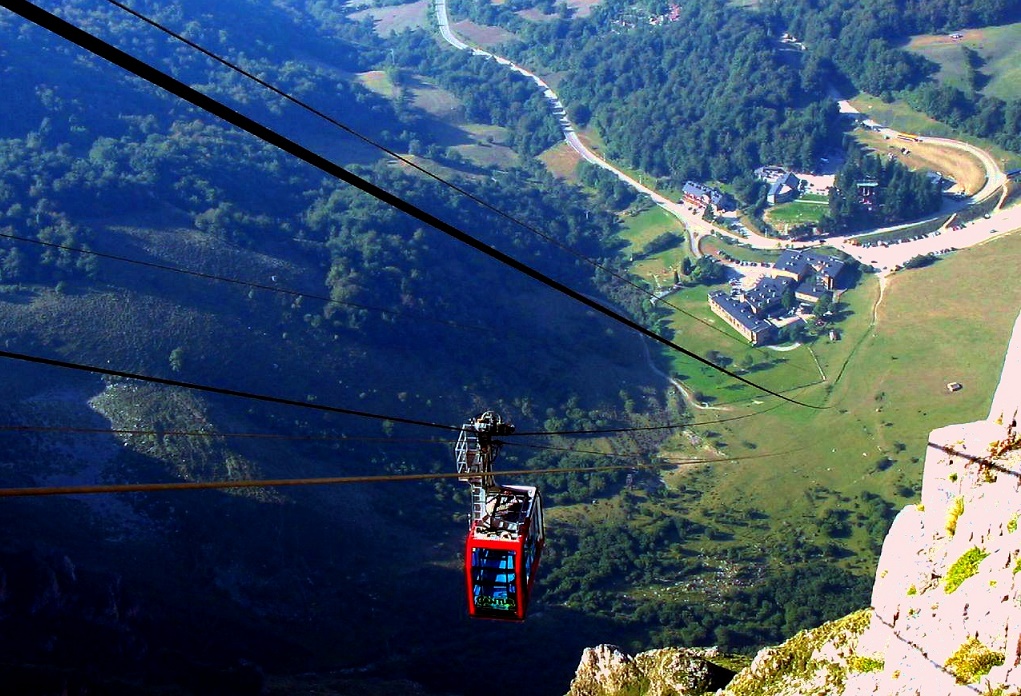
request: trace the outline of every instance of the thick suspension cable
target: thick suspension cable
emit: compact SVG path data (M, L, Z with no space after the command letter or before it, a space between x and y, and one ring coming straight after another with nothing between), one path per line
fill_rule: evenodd
M0 498L132 493L181 491L186 490L218 490L281 487L343 485L378 483L415 482L456 479L464 475L457 472L437 473L351 476L222 481L184 481L156 483L67 485L63 486L38 486L14 488L0 488ZM625 470L657 470L690 465L722 463L779 456L785 453L768 453L741 457L684 460L676 462L517 470L496 472L503 476L525 476L578 473L594 473Z
M476 195L339 121L330 115L283 90L151 18L117 0L106 0L110 3L152 27L197 51L214 61L252 81L267 90L381 151L405 165L423 174L503 218L540 237L564 251L602 271L651 298L656 295L624 275L562 243L553 236L505 211ZM731 340L740 342L740 339L708 321L660 297L659 302L704 325Z
M397 416L388 415L279 397L179 380L158 377L125 371L8 351L0 349L0 357L31 363L93 373L114 377L137 380L145 382L270 403L377 420L449 431L460 432L460 427Z
M0 0L1 5L29 21L52 32L166 91L276 147L400 211L407 214L474 249L597 312L732 379L793 404L819 410L827 407L803 402L756 383L704 358L524 263L489 245L394 194L377 186L335 163L210 97L186 85L182 82L81 29L25 0Z
M249 432L225 432L200 430L96 428L69 426L53 426L14 424L0 424L0 432L75 434L172 437L187 437L217 439L250 439L308 441L416 443L450 445L446 440L419 438L373 437L338 435L308 435ZM769 408L742 415L706 421L696 421L649 426L543 431L519 431L501 436L515 439L522 436L535 436L605 435L681 429L691 427L729 422L757 416L779 408L782 404L777 404ZM504 444L522 444L511 439Z

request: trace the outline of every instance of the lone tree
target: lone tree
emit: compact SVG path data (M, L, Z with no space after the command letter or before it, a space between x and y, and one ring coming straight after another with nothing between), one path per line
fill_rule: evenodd
M831 295L828 292L823 294L813 307L813 314L817 317L821 317L831 309L832 303Z
M184 356L184 349L181 347L177 347L172 350L169 356L169 361L171 369L175 372L180 372L183 366Z

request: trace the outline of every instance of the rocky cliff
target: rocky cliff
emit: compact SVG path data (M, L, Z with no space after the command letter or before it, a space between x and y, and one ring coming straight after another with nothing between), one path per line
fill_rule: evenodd
M569 696L598 696L616 694L716 694L720 696L773 696L818 695L951 696L979 694L1021 696L1021 443L1016 422L1021 396L1021 322L1019 316L989 419L937 429L930 434L924 469L921 503L905 507L898 515L884 543L873 591L871 607L816 629L800 633L780 646L763 650L722 689L714 692L706 682L669 671L693 669L685 660L658 660L656 669L643 669L661 650L629 657L606 647L586 651Z

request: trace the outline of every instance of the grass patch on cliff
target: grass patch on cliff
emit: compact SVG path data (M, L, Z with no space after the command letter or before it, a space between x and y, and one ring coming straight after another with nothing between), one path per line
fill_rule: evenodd
M855 655L848 659L848 670L852 672L862 673L866 673L882 671L885 666L885 660L881 657L867 657Z
M958 496L953 501L948 509L945 524L945 531L952 537L956 533L957 523L959 518L964 511L964 501L962 497ZM956 480L956 474L953 474L954 478L950 480Z
M948 659L945 665L946 669L953 674L959 684L971 684L976 683L994 667L1004 664L1004 653L994 651L984 645L972 636Z
M944 590L946 594L950 594L957 590L964 581L977 574L979 565L990 554L979 547L973 547L954 562L948 571L945 580Z

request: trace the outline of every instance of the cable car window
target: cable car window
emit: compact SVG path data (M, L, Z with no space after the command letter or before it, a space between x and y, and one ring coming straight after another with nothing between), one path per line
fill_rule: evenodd
M483 548L475 548L472 552L472 574L473 598L476 610L485 610L516 613L518 604L515 564L516 553L512 551Z
M534 535L531 530L526 540L524 549L525 559L523 570L525 577L525 584L526 588L531 578L532 568L536 554L536 540Z

